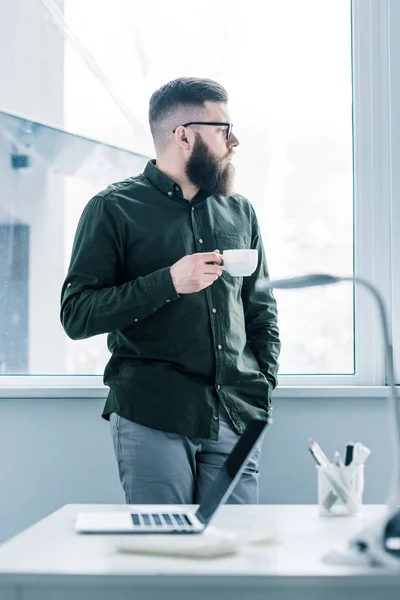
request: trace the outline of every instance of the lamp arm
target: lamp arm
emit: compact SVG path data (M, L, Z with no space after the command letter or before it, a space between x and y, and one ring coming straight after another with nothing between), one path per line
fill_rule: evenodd
M376 287L366 280L359 277L341 277L341 281L353 281L360 284L369 290L373 295L378 305L379 310L384 341L386 366L390 390L389 403L394 450L392 476L387 503L389 511L398 509L400 502L400 401L396 393L396 381L394 369L393 347L384 300L381 294Z

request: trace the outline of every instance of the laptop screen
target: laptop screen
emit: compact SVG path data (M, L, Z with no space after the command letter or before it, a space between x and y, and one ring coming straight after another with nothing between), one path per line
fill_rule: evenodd
M218 507L226 500L233 489L242 471L247 464L247 460L268 423L266 420L257 419L253 419L249 424L226 460L223 467L210 487L196 513L196 517L204 524L207 525L213 516Z

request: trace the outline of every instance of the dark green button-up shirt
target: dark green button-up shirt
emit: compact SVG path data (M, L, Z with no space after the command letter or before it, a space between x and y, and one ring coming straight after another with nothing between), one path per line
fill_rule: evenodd
M73 339L81 339L107 332L109 349L112 355L105 369L104 382L110 389L102 416L107 419L112 412L148 427L192 437L218 439L218 403L223 404L240 434L252 417L270 417L270 397L277 380L277 363L280 349L276 304L272 292L255 292L256 278L269 276L258 225L253 208L245 198L236 194L228 198L200 191L191 202L184 198L180 186L156 168L155 162L149 161L143 174L112 185L89 201L84 210L77 228L70 265L61 295L61 320L66 333ZM177 295L171 279L170 266L187 254L235 248L256 248L260 255L257 269L251 277L232 277L226 272L208 288L197 293Z

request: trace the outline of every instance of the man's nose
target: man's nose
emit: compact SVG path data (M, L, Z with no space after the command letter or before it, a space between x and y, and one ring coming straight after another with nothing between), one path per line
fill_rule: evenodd
M227 142L228 147L230 148L238 146L240 142L236 135L232 132L230 137L228 141Z

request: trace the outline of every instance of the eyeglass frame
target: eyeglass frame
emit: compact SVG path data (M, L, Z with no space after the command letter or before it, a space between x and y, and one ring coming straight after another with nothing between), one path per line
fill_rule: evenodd
M233 123L223 122L189 122L180 126L187 127L193 125L199 125L220 126L225 126L228 128L226 132L226 140L229 140L231 136L233 127ZM173 131L174 134L177 128L176 127Z

